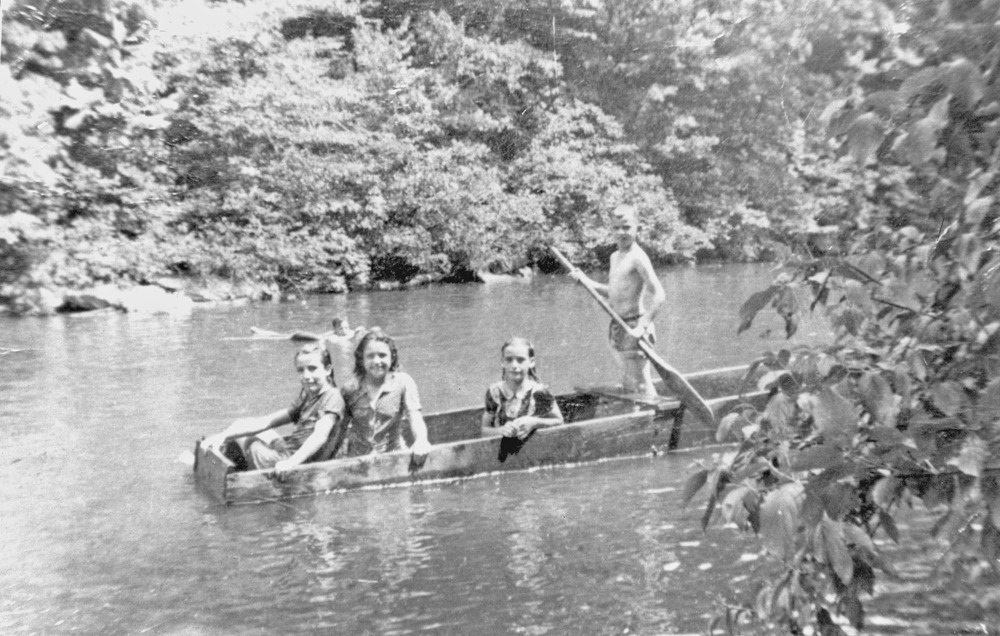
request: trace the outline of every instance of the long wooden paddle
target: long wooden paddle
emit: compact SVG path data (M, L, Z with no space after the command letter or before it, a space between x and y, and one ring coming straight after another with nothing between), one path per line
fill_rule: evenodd
M668 389L700 420L714 429L716 425L714 413L705 401L683 376L656 353L646 335L638 340L638 345L640 349L654 367ZM631 328L611 306L605 298L595 289L583 280L579 281L610 317L620 326L628 332ZM573 271L579 270L556 248L551 246L551 251L568 270Z

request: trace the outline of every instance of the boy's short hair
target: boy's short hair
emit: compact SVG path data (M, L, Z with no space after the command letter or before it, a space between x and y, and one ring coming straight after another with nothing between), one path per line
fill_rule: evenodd
M625 204L621 204L612 210L612 215L626 219L634 222L638 222L638 211L633 205Z

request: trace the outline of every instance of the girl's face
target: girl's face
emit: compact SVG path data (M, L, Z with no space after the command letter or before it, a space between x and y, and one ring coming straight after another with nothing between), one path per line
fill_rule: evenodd
M371 340L365 347L363 358L363 363L365 371L367 377L373 380L379 381L383 380L391 367L392 359L391 349L387 343L375 340Z
M312 394L318 393L323 387L329 383L330 367L323 364L322 355L319 351L313 353L301 354L296 357L295 362L296 370L300 378L300 382L305 390Z
M528 377L530 370L534 368L535 364L534 358L530 356L529 348L525 345L521 343L513 343L504 348L502 355L502 365L504 378L516 384L523 382Z

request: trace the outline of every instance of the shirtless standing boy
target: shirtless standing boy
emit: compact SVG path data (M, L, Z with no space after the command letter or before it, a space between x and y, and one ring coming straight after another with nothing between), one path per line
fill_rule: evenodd
M609 331L609 342L619 357L622 367L622 383L626 391L642 393L650 397L656 396L648 362L638 345L638 339L645 335L654 343L653 319L665 301L665 293L647 254L636 242L638 225L636 209L631 206L623 205L615 209L611 216L618 249L611 255L608 284L597 283L578 270L570 274L576 279L589 285L608 299L610 305L630 327L627 332L612 320ZM648 308L644 307L643 296L647 291L650 295Z

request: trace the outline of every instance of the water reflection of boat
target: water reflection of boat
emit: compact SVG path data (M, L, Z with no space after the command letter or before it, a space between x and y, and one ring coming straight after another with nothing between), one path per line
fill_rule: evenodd
M281 482L275 479L270 471L237 471L231 462L216 451L195 446L195 480L217 500L227 503L252 503L359 488L468 477L475 475L572 463L589 462L607 458L635 456L714 443L716 432L689 414L678 400L665 397L654 398L625 394L617 387L590 386L556 397L566 421L564 425L538 430L524 442L506 438L479 436L481 408L462 409L425 416L433 447L422 466L412 466L409 451L333 460L302 465ZM752 382L748 393L742 393L746 367L728 367L684 376L703 395L717 417L744 403L762 408L765 397Z

